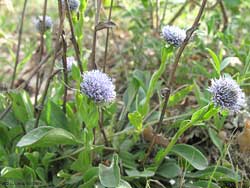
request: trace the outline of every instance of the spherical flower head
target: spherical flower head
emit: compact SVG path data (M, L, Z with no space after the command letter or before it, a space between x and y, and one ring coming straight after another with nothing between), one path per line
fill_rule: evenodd
M111 78L106 74L98 70L91 70L93 71L88 71L83 74L83 80L80 86L81 88L81 92L88 96L91 99L98 103L108 103L114 101L114 100L116 96L115 87L112 82Z
M213 79L211 85L208 90L213 94L213 98L212 99L215 105L218 106L222 107L223 109L227 109L234 112L237 112L246 105L245 96L238 84L237 84L235 80L234 80L230 77L221 76L219 79Z
M162 28L162 34L163 38L167 41L166 42L176 47L178 47L182 44L186 37L186 31L179 28L175 26L173 26L167 25Z
M68 57L66 59L67 68L67 71L71 71L73 65L76 65L77 63L74 57L72 56ZM63 61L61 61L62 66L63 65Z
M78 0L68 0L68 3L70 11L77 11L79 7L80 3L80 1ZM66 10L66 7L65 0L62 0L62 6L65 7Z
M43 16L38 16L34 21L36 29L38 30L36 31L42 32L43 28L42 29L43 25ZM45 16L44 32L52 28L53 23L51 17L47 16Z

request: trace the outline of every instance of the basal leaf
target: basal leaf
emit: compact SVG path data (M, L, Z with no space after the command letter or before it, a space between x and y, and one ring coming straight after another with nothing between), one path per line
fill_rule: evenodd
M21 140L17 143L17 147L49 147L53 145L64 144L74 145L79 143L75 137L74 135L73 135L69 132L65 130L60 128L56 128L48 126L43 126L32 130L22 137Z

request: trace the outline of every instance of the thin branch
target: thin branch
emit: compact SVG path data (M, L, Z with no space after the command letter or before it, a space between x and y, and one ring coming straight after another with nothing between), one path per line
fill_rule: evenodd
M44 0L43 17L42 24L42 28L40 34L40 52L38 60L39 63L41 61L44 49L44 40L45 24L45 20L47 9L47 0ZM42 83L39 84L39 79L41 82L40 78L40 74L38 70L36 80L35 97L34 110L35 116L36 114L36 108L35 108L37 105L38 96L40 87L38 86Z
M96 26L98 25L100 12L101 4L101 0L97 0L97 8L95 16L95 25L93 37L92 51L91 55L92 61L90 65L91 66L90 69L96 69L97 67L97 65L95 61L96 44L97 38L97 31Z
M105 72L107 57L108 46L109 36L109 32L110 28L107 28L106 40L105 44L105 48L104 61L103 68L103 72ZM113 0L111 0L111 2L109 12L108 21L112 20L111 19L112 10L113 4Z
M18 89L23 88L27 88L29 84L29 83L31 80L40 69L49 59L52 55L53 52L52 52L48 54L43 58L45 59L43 59L39 62L37 67L34 68L33 73L31 73L31 74L27 79L25 83L24 81L25 85L20 84L18 88Z
M10 103L7 108L0 114L0 120L1 120L7 115L10 110L12 106Z
M99 123L99 127L104 139L105 146L109 146L109 143L105 132L103 124L104 120L104 114L102 109L100 107L99 111L99 115L100 115L98 123Z
M151 28L154 29L154 12L153 7L152 0L150 0L149 4L150 6L149 5L150 9L150 16L151 24Z
M63 33L61 36L62 38L63 54L62 59L63 65L64 81L65 85L64 90L63 107L64 114L65 112L66 114L66 109L67 95L67 91L68 79L67 70L68 72L67 67L67 61L66 57L67 51L67 44L64 38L64 37Z
M223 19L223 26L222 30L223 32L227 29L228 25L228 18L225 6L222 0L219 0L220 10L221 8Z
M188 4L189 0L187 0L176 13L173 17L168 23L170 25L172 25L174 22L181 14L185 9Z
M16 55L16 59L14 67L14 71L13 72L11 84L10 88L12 89L14 86L15 78L16 76L17 66L19 62L19 57L21 42L22 37L23 25L25 12L27 3L27 0L25 0L24 3L22 13L20 26L19 31L18 39L18 43Z
M83 69L81 60L80 56L80 52L78 44L76 40L75 34L74 32L74 28L72 20L71 12L69 7L68 0L65 1L65 2L68 21L69 21L70 27L72 38L71 38L73 46L75 51L78 64L79 68L81 73L83 73Z
M161 17L160 23L163 23L165 19L166 12L167 8L168 0L165 0L163 12L162 19Z
M55 63L55 62L57 55L57 50L59 49L60 45L60 38L63 28L64 17L63 15L62 8L62 4L61 0L58 0L58 6L60 18L59 28L58 31L56 41L54 54L51 67L49 71L49 75L50 75L46 82L46 83L43 95L41 101L41 103L38 108L38 111L35 124L35 127L38 127L39 121L41 115L42 109L43 111L43 106L45 102L48 90L50 85L51 77L53 75L53 71Z
M198 27L199 26L199 22L204 11L207 0L203 0L197 16L196 17L194 22L191 28L188 29L186 33L186 37L180 48L177 53L173 66L173 67L171 70L169 79L167 84L168 86L167 88L164 96L165 96L163 107L161 112L159 121L157 127L156 131L153 133L155 134L154 137L157 135L158 131L160 131L163 119L164 119L165 112L167 107L167 105L171 91L171 90L174 80L175 73L181 56L191 37L194 32ZM148 149L148 151L143 161L143 165L153 148L155 140L155 138L154 138L153 138Z
M160 118L155 131L157 133L159 133L161 129L161 127L164 117L167 106L168 101L170 96L171 90L169 88L165 88L163 92L162 93L163 97L164 95L164 104L162 110L163 113L161 113Z
M159 0L156 0L156 30L158 30L159 24Z
M203 0L197 16L196 17L194 22L191 28L188 29L186 33L186 37L184 41L180 47L177 53L172 69L170 73L170 78L169 76L168 84L167 84L171 90L171 86L173 83L175 74L180 58L184 50L193 34L196 29L197 31L198 25L199 27L199 22L204 11L205 6L207 2L207 0Z
M154 130L154 135L152 140L151 141L150 146L149 146L146 154L143 161L142 162L143 167L148 158L150 154L153 149L155 142L157 134L158 133L160 132L161 127L164 117L167 106L168 101L169 99L170 93L171 93L169 88L165 88L163 92L162 90L162 94L164 97L164 103L160 116L160 118L155 131Z
M49 53L38 65L34 70L32 74L31 74L27 80L21 83L20 84L17 89L24 89L28 87L29 83L31 80L39 70L42 66L43 65L46 63L51 56L52 53ZM5 110L0 114L0 120L4 118L8 113L10 110L12 106L10 103Z

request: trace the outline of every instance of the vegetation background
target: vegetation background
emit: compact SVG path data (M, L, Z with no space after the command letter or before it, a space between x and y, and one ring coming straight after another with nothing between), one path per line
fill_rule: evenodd
M0 152L0 187L54 187L101 188L105 187L132 188L172 188L250 188L250 160L249 156L250 144L249 86L250 72L250 11L250 0L80 0L80 5L77 11L68 11L60 7L60 1L35 0L0 0ZM237 113L218 108L211 103L211 94L208 90L212 80L224 75L230 75L240 86L246 95L246 107ZM97 69L108 74L115 85L116 100L108 104L99 104L87 97L81 90L82 73L93 69ZM161 29L167 25L173 25L185 30L187 38L180 47L173 47L164 40ZM53 27L45 33L36 30L36 18L45 14L52 17ZM75 63L67 72L66 57L75 57Z

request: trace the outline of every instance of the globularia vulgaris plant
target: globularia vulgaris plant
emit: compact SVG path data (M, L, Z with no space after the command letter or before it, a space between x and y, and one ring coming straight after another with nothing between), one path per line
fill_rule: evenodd
M248 161L249 143L249 93L250 57L248 48L250 39L248 35L240 33L250 29L245 20L249 14L245 7L250 7L250 3L237 1L170 1L158 0L154 1L144 0L139 1L93 0L64 0L50 1L46 0L30 1L5 1L7 6L0 14L0 61L4 71L0 79L1 86L0 101L0 184L4 187L57 187L98 188L169 188L208 188L249 187Z

